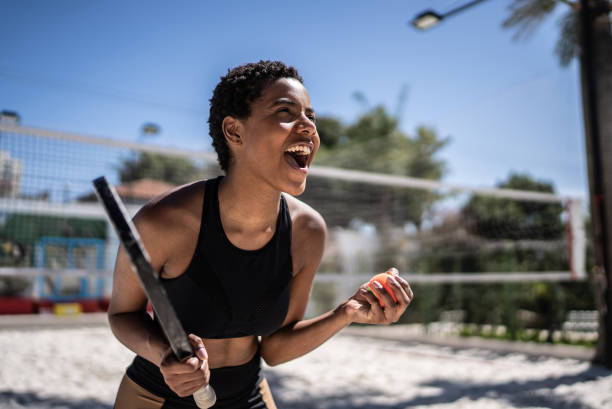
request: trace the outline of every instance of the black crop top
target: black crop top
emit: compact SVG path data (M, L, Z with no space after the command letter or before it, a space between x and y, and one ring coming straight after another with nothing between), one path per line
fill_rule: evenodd
M282 325L288 310L292 272L291 243L291 220L286 200L281 196L280 206L275 233L270 241L261 249L250 251L240 249L233 245L225 235L220 218L218 196L218 185L222 177L206 181L204 204L198 241L192 260L184 273L176 278L161 280L186 332L195 334L203 338L228 338L252 335L266 335L272 333Z

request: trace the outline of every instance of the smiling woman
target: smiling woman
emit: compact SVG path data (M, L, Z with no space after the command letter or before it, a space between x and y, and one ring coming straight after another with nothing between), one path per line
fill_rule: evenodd
M276 408L261 371L261 358L272 366L291 360L312 351L351 322L385 324L397 321L412 300L413 294L407 282L396 273L386 278L391 294L375 286L371 292L365 290L366 283L334 310L312 319L303 320L315 274L322 258L326 235L325 222L316 211L294 197L304 192L309 168L320 144L310 99L297 70L280 62L261 61L234 68L222 77L213 94L209 118L210 132L224 176L192 183L168 192L144 206L133 219L184 328L189 333L196 356L185 362L176 361L159 329L157 320L146 313L147 300L123 250L118 253L108 320L116 337L137 355L128 369L118 392L115 409L196 407L192 394L208 383L216 390L218 408Z

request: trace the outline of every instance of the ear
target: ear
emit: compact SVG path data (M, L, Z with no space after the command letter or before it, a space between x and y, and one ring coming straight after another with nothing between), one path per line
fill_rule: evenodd
M243 141L242 142L241 136L242 126L241 122L237 119L230 116L226 116L222 123L222 129L228 146L235 145L241 145Z

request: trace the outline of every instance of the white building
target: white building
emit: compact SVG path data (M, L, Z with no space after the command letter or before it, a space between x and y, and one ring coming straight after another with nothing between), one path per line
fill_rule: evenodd
M20 186L22 170L22 164L21 160L15 158L11 158L9 152L4 151L0 151L0 197L17 197L20 192Z

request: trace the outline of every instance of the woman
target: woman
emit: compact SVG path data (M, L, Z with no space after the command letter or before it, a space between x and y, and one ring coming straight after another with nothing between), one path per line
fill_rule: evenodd
M218 84L211 100L209 123L214 146L225 176L180 187L147 204L134 218L138 230L196 352L196 357L182 363L175 359L156 323L146 312L147 300L123 250L118 252L109 315L110 325L116 337L137 355L124 376L115 405L116 409L195 407L192 394L210 382L217 394L216 408L275 408L268 386L260 371L261 357L270 365L276 365L298 357L314 349L350 323L386 324L397 321L414 296L408 284L397 275L388 279L398 303L380 285L374 289L385 307L381 307L375 295L363 287L334 310L313 319L303 320L315 273L322 258L326 235L325 223L317 212L295 198L304 191L309 167L319 146L314 113L308 95L296 70L279 62L261 61L232 69Z

